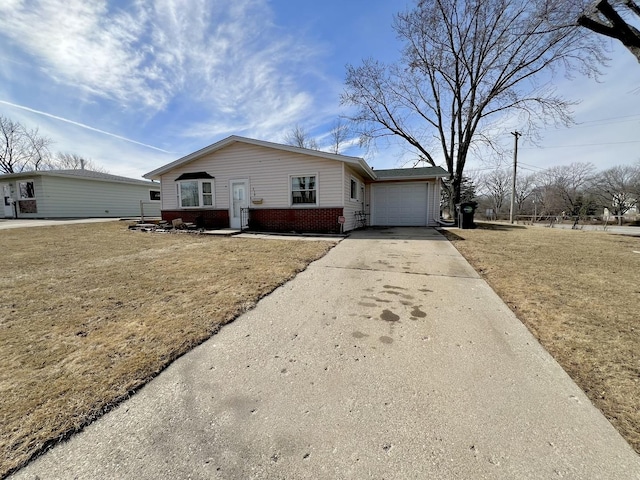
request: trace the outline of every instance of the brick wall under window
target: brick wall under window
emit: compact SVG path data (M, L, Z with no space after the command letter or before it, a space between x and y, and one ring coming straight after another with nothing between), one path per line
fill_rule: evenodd
M182 218L183 222L196 224L197 226L209 229L215 229L228 228L230 227L228 210L194 209L192 210L162 210L161 215L162 219L169 222L177 218Z
M251 209L249 216L249 228L253 230L275 232L290 232L327 233L340 233L340 224L338 224L338 217L343 215L343 208L315 208L283 209L264 209Z

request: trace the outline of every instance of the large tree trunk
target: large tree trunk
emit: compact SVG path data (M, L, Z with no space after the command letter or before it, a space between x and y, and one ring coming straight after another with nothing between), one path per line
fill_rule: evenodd
M461 186L462 176L454 175L451 183L451 187L452 191L449 197L450 201L450 210L453 214L454 218L457 222L459 213L456 206L460 203L461 197Z
M614 7L610 4L608 0L602 0L596 6L597 13L589 15L583 15L579 17L578 24L596 33L619 40L637 59L640 63L640 31L632 25L626 22ZM640 17L640 6L631 0L627 0L623 4L637 16Z

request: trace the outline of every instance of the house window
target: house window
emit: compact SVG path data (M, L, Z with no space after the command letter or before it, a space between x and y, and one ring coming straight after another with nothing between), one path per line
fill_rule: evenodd
M357 201L358 199L358 182L353 178L351 178L350 185L350 198Z
M292 205L317 205L317 188L316 175L309 175L305 176L290 176L291 194L291 201Z
M34 182L30 180L18 182L18 186L19 196L20 199L30 199L35 198Z
M150 190L149 193L149 197L150 201L160 201L161 199L161 194L160 190Z
M202 192L202 202L203 206L213 206L213 190L211 182L201 182Z
M177 186L178 188L179 206L183 208L191 208L203 206L213 206L214 190L212 181L196 180L190 180L186 181L180 181Z

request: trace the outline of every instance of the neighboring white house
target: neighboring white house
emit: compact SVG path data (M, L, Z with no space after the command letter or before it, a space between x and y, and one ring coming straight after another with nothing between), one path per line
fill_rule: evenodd
M156 183L81 169L68 170L37 171L0 175L0 193L3 198L3 207L0 211L0 218L72 218L141 216L141 201L145 216L160 217L160 186Z
M278 231L332 232L352 230L364 224L375 226L434 226L439 216L440 180L448 173L439 167L374 171L363 159L236 136L231 136L146 174L145 178L161 181L162 218L168 221L178 218L210 228L249 228L257 230Z

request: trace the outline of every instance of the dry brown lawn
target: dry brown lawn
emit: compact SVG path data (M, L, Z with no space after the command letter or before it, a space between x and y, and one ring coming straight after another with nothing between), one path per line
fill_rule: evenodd
M221 238L183 234L153 234L129 231L123 222L16 229L0 231L0 422L0 478L58 440L81 428L125 398L155 376L176 358L213 335L220 327L251 307L261 298L292 277L331 248L331 242Z
M640 252L640 238L595 232L479 223L476 230L450 230L445 233L455 246L494 289L633 447L640 454Z

